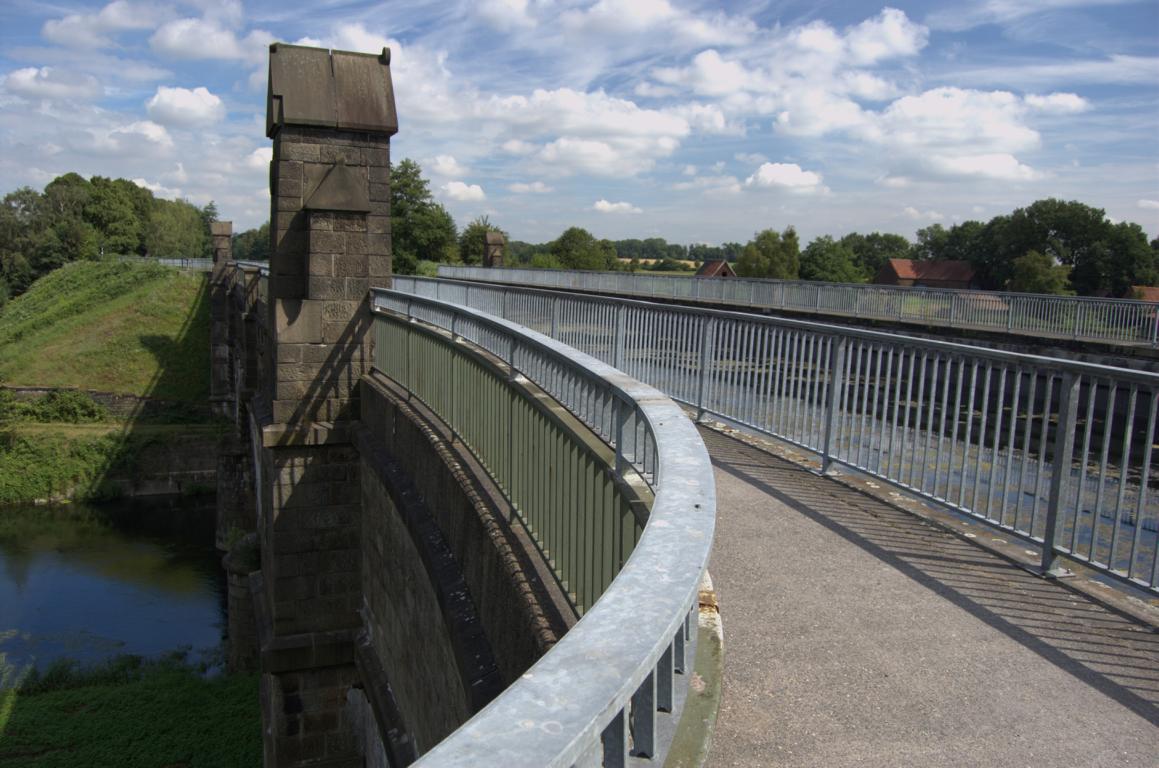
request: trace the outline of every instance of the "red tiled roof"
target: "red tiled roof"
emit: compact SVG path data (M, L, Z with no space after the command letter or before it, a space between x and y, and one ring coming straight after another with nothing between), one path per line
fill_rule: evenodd
M710 277L717 276L735 276L735 273L726 260L708 260L700 267L696 273L697 276L706 276Z
M958 260L930 261L917 261L909 259L889 259L889 264L900 279L908 279L926 281L948 281L969 283L973 279L975 272L969 262Z

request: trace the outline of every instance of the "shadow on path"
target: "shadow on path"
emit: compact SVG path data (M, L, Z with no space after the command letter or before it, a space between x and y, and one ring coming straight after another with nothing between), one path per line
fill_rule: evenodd
M964 540L860 492L712 430L700 428L715 466L848 541L1071 675L1159 726L1159 633L1064 588L1041 579Z

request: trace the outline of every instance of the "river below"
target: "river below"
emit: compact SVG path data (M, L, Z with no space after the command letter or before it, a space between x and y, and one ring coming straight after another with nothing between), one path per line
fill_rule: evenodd
M172 500L164 502L122 502L110 505L16 506L0 508L0 681L31 666L42 670L63 657L88 665L123 653L152 657L181 648L212 657L221 644L226 624L225 579L214 543L214 511L211 503Z

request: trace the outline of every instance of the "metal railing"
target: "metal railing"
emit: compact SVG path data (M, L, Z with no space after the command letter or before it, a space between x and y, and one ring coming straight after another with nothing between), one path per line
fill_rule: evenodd
M1041 545L1043 568L1053 570L1060 554L1152 591L1159 590L1159 497L1154 449L1159 375L1131 370L797 320L519 288L395 276L395 288L478 307L536 329L618 367L696 409L819 453L824 468L835 462L863 471Z
M801 312L922 325L1122 345L1159 346L1159 304L1141 301L999 292L739 278L704 278L617 272L595 272L439 265L439 277L653 298Z
M374 289L375 366L435 412L480 462L510 502L515 517L529 533L584 617L541 659L488 706L423 757L418 765L459 766L494 765L626 765L630 756L661 759L666 747L658 738L657 712L677 722L683 676L700 581L707 563L715 520L715 495L711 464L701 439L676 403L610 366L526 328L470 308L390 290Z
M214 260L207 258L162 258L131 256L119 256L115 259L122 262L152 263L184 269L199 271L212 271Z

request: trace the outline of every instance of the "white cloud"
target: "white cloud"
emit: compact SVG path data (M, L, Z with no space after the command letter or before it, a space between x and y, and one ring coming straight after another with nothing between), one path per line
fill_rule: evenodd
M166 199L175 200L183 196L181 189L167 187L155 182L150 182L142 178L135 178L131 181L138 186L152 192L155 196Z
M1086 59L994 67L964 68L955 71L955 79L960 82L982 85L991 84L1007 87L1039 88L1060 85L1072 87L1079 83L1096 84L1139 84L1148 85L1154 83L1159 69L1159 57L1148 57L1118 54L1113 54L1103 59Z
M1090 107L1089 102L1076 94L1070 93L1053 93L1046 95L1029 94L1024 98L1027 105L1037 111L1053 114L1071 114L1087 111Z
M504 152L515 155L527 155L533 153L538 148L534 144L522 140L514 139L503 142L501 147Z
M121 31L151 29L170 13L165 7L157 4L128 2L124 0L114 0L96 13L86 14L71 14L62 18L45 21L41 34L49 41L63 46L83 48L99 48L114 45L112 36Z
M716 50L710 49L696 55L689 66L685 68L659 68L653 71L652 75L657 81L671 86L676 85L690 87L694 93L704 96L722 96L746 90L754 90L754 76L746 67L736 61L725 61Z
M260 171L267 171L272 160L272 147L259 147L246 156L244 163L249 168Z
M87 143L76 147L79 151L112 156L159 156L167 154L174 146L174 142L164 127L154 122L145 120L107 128L90 128L88 134L90 139Z
M1137 207L1142 209L1155 210L1159 210L1159 200L1147 199L1139 199L1137 202Z
M739 194L742 190L741 184L736 177L729 175L713 175L711 176L700 176L685 182L678 182L672 185L672 190L679 191L699 190L708 195L718 196Z
M453 200L464 202L467 201L480 201L485 200L486 196L483 190L479 185L471 184L467 184L461 181L451 181L440 187L446 196Z
M928 44L928 29L909 20L903 11L887 7L876 17L867 20L849 30L844 41L852 61L856 64L871 64L885 59L914 56Z
M32 99L69 100L91 100L103 96L104 90L101 84L95 77L82 73L65 72L53 67L31 67L12 71L3 80L4 89L10 93Z
M666 0L599 0L588 8L565 11L559 18L563 26L569 33L597 37L633 37L645 45L655 41L699 46L722 45L738 45L750 39L756 30L756 25L748 19L730 17L721 12L698 15L675 7Z
M467 175L468 170L451 155L438 155L428 165L429 171L433 174L446 177Z
M529 12L528 0L483 0L474 7L477 13L492 26L499 30L506 31L518 28L526 28L535 26L535 20Z
M942 213L932 210L921 211L912 206L908 206L903 209L903 213L906 217L916 221L931 221L933 222L942 221L946 218Z
M202 126L218 122L224 118L226 113L225 107L221 99L204 87L198 87L191 90L187 88L159 86L146 105L149 116L158 123L183 127Z
M255 64L264 62L268 51L268 45L276 39L273 35L262 30L253 30L241 40L232 31L209 19L184 18L164 23L150 38L150 45L156 53L178 59L211 59L248 61Z
M733 155L735 159L743 163L750 165L759 165L768 162L768 157L760 153L738 152Z
M1070 8L1103 5L1118 5L1132 2L1132 0L1034 0L1034 2L1025 2L1021 0L982 0L972 3L957 3L946 9L933 12L926 19L932 28L953 31L962 31L986 24L995 24L1004 25L1033 14Z
M809 190L818 189L822 183L822 178L820 174L810 171L804 171L798 164L770 163L764 163L744 182L748 186L785 188L797 190Z
M642 209L627 202L610 202L605 199L600 199L593 204L592 209L600 213L615 214L639 214L643 212Z
M542 194L553 191L552 187L540 181L533 181L535 182L525 183L519 182L508 185L508 189L512 192L518 194L529 194L527 193Z
M1019 162L1013 155L1004 153L993 153L977 155L956 155L952 156L936 155L928 157L927 166L936 174L951 177L966 177L1010 181L1029 181L1042 178L1043 174L1026 165Z

